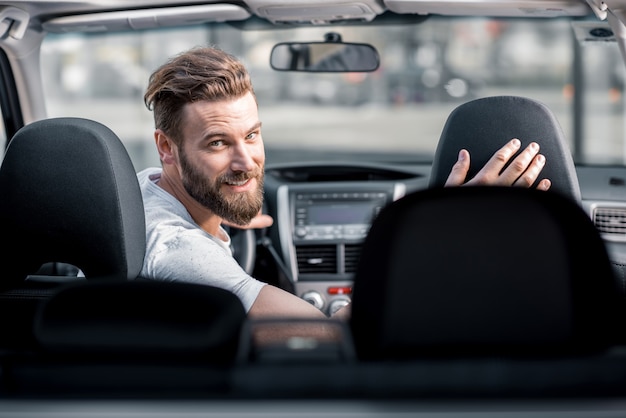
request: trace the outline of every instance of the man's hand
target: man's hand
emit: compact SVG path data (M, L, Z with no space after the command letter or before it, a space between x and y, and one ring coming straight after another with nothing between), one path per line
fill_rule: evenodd
M251 221L248 225L239 225L231 223L225 220L222 220L222 224L228 226L241 229L260 229L268 227L273 224L273 218L269 215L259 212Z
M515 158L507 168L503 170L505 165L520 148L521 142L517 139L512 139L492 156L482 169L471 179L465 183L470 166L470 156L468 150L462 149L459 153L459 157L452 169L444 187L467 185L494 185L507 186L530 187L538 177L545 164L545 157L539 153L539 145L533 142ZM537 186L537 190L548 190L551 185L550 179L542 179Z

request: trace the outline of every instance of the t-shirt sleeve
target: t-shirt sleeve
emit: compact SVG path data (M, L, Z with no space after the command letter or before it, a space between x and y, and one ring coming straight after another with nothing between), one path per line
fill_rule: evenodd
M247 274L230 253L217 242L215 238L198 229L192 230L173 226L160 228L157 240L148 237L146 258L142 272L142 277L170 281L178 281L210 285L228 290L237 295L248 312L265 283L259 281Z

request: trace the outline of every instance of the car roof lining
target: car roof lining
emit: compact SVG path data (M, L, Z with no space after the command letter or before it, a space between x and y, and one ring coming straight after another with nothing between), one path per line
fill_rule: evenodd
M240 6L228 4L206 4L200 5L151 9L139 9L75 15L54 18L43 22L42 26L46 31L56 33L77 32L98 32L114 30L136 30L157 28L171 26L201 24L211 22L220 22L246 19L251 16L249 12Z

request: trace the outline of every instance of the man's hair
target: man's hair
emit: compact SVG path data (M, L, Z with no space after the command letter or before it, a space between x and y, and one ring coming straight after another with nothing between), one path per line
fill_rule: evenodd
M249 92L254 95L250 77L244 65L234 56L215 47L195 47L172 58L152 73L149 79L149 83L144 98L145 107L154 112L155 128L160 129L170 136L177 145L181 145L182 137L181 133L182 119L181 113L186 104L201 101L216 101L240 97Z

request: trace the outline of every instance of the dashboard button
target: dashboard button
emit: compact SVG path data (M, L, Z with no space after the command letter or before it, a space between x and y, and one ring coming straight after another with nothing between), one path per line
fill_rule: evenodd
M319 309L322 309L324 306L324 300L322 296L319 292L315 291L308 291L301 295L302 299L308 302L314 306Z
M332 315L340 309L349 304L351 300L344 298L340 298L342 299L336 299L331 302L329 306L329 314Z

